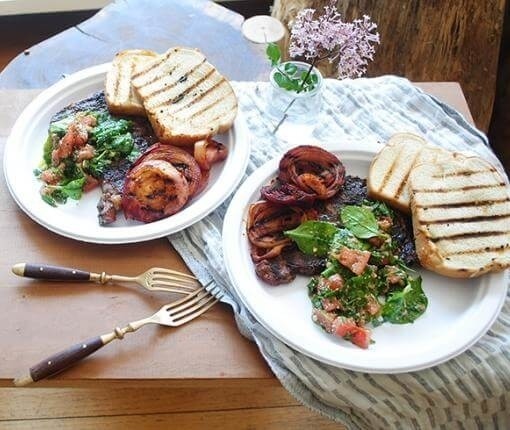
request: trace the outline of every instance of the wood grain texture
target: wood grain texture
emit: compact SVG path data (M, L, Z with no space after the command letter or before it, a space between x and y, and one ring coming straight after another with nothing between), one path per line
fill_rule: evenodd
M296 406L289 407L253 408L236 410L208 411L197 413L165 413L154 415L138 415L132 414L108 417L104 416L20 421L8 421L1 423L4 430L13 430L36 429L40 430L67 429L95 430L104 428L113 429L135 430L170 429L188 430L195 429L220 430L252 430L256 429L273 430L303 430L313 428L317 430L327 430L331 429L340 430L345 429L345 427L324 418L304 407Z
M403 2L387 0L338 0L337 4L340 12L349 20L368 13L378 25L378 30L381 36L381 44L377 49L375 60L368 68L368 76L376 76L384 74L395 74L404 76L413 81L459 81L464 90L476 124L480 129L487 131L490 122L495 94L499 49L502 31L505 0L490 0L481 2L476 0L460 0L453 2L412 0ZM291 24L297 12L304 7L310 7L322 10L322 6L329 3L329 0L275 0L272 14L288 26ZM334 73L332 68L327 62L320 67L329 77Z
M496 98L494 108L493 118L489 132L489 138L494 149L499 155L508 175L510 175L510 79L510 1L507 1L505 16L498 74Z
M193 381L173 380L156 388L136 385L130 387L118 388L0 388L0 422L15 419L22 420L56 418L73 418L83 416L112 416L129 413L134 415L244 409L251 408L297 406L298 402L275 379L245 380L197 380Z

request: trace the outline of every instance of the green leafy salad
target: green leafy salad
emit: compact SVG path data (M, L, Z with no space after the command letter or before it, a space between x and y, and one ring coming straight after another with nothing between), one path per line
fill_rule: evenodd
M385 322L397 324L412 323L425 312L428 302L421 285L421 277L414 275L398 256L397 247L390 234L394 219L394 212L383 203L369 200L365 200L361 206L344 206L340 212L338 223L315 221L306 221L295 229L285 232L297 245L302 252L309 255L326 256L328 260L326 268L320 275L312 278L307 286L313 307L313 320L328 332L348 340L360 347L367 348L371 342L368 325L377 326Z
M134 140L131 132L132 124L130 120L114 118L108 112L83 112L75 115L71 115L50 124L48 135L43 148L43 160L34 173L44 184L41 189L40 193L43 200L54 207L59 203L66 203L68 199L79 200L82 196L83 192L93 188L99 184L108 166L122 159L128 159L133 161L140 155L134 144Z

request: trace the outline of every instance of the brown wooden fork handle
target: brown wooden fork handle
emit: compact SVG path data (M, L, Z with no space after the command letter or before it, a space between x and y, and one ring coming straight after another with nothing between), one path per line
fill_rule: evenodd
M98 350L106 344L100 335L84 342L78 343L43 360L29 369L29 374L14 380L14 385L19 386L24 386L56 374Z
M13 273L20 276L37 279L66 281L87 281L91 280L91 273L77 269L41 264L20 263L13 266L12 269Z

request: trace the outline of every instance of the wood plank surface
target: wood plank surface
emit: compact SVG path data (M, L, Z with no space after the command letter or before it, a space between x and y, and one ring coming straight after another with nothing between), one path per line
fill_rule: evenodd
M1 423L4 430L16 430L35 429L39 430L68 429L94 430L106 428L111 429L137 430L168 429L190 430L195 429L220 430L251 430L256 429L273 430L303 430L312 428L316 430L345 429L342 425L332 422L303 407L297 406L284 407L254 408L236 410L208 411L197 413L172 413L139 415L131 414L116 416L97 416L36 420L15 420Z
M337 5L341 14L349 20L359 18L366 14L370 15L377 24L381 39L373 62L368 66L368 76L379 76L385 74L398 74L414 81L459 81L463 87L477 126L486 132L490 123L495 95L499 53L506 0L479 1L475 0L459 0L455 2L427 1L416 0L401 2L390 0L337 0ZM275 0L272 14L287 25L293 21L298 11L307 6L321 11L323 6L329 4L331 0ZM335 71L326 61L321 69L329 76Z

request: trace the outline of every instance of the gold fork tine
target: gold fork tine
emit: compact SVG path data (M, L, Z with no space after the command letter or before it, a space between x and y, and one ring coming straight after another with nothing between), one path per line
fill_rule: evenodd
M209 290L207 289L212 282L204 286L204 291L197 294L193 299L186 301L178 307L174 307L168 310L169 314L172 318L175 321L205 306L213 299L217 299L216 301L222 297L221 290L217 286Z
M157 276L153 276L151 280L152 283L161 283L167 281L172 281L177 282L182 285L188 285L197 287L201 284L196 280L190 279L184 278L186 279L182 279L176 276L163 276L159 275Z
M215 297L209 294L203 295L198 303L197 303L182 310L177 313L171 312L172 317L176 323L182 318L200 309L205 306L212 301L218 301Z
M161 273L166 274L177 275L181 277L188 278L193 280L197 280L197 278L191 275L181 272L170 269L156 267L152 269L155 274Z
M202 292L206 291L206 287L202 286L191 293L185 297L172 303L163 307L167 311L169 311L191 300L195 297Z
M175 322L176 325L181 325L186 323L190 321L204 313L217 303L220 300L216 298L206 306L199 309L199 310L192 314Z
M167 310L169 311L171 315L174 315L198 303L204 298L210 296L210 293L204 288L205 289L192 297L188 296L188 300L179 306L173 306Z
M163 290L163 291L173 287L179 289L180 291L193 292L200 286L198 285L194 286L190 285L182 285L178 283L170 282L159 282L154 284L154 286L150 288L153 289L158 289Z

